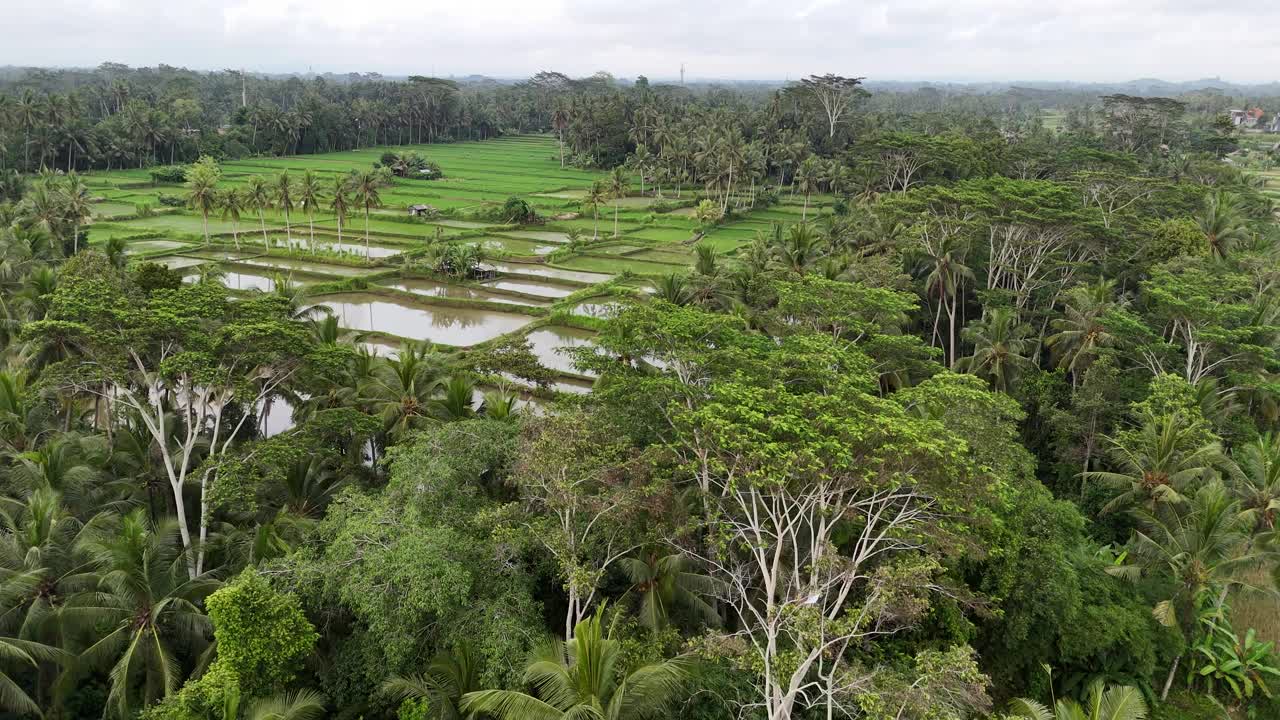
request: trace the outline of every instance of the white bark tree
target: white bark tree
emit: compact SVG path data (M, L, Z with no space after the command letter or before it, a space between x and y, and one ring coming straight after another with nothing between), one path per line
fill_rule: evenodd
M166 343L160 349L155 365L151 366L136 349L128 349L127 354L132 370L122 378L101 383L88 383L78 386L81 392L100 395L112 408L111 417L137 419L153 441L170 487L189 577L193 579L204 573L205 550L211 513L209 495L216 471L214 461L227 453L251 416L250 412L242 412L234 425L224 424L225 410L237 398L245 408L259 408L293 373L296 365L250 367L234 361L210 371L182 371L170 375L156 370L180 352L176 343ZM194 533L186 505L185 490L191 482L198 482L199 514Z
M733 611L762 668L759 702L770 720L787 720L799 709L826 705L831 712L859 679L843 661L847 648L903 630L928 606L922 596L943 589L932 580L936 565L933 560L905 557L920 545L908 536L933 515L934 502L906 485L870 492L842 479L771 487L713 480L713 485L720 499L715 522L721 553L699 557L728 588L722 599ZM840 540L852 550L841 552L834 536L838 528L859 521L862 527L855 537Z
M864 77L846 77L828 73L822 76L814 75L801 80L801 86L814 97L823 109L829 128L829 138L833 138L836 126L853 106L856 100L867 94L860 86Z

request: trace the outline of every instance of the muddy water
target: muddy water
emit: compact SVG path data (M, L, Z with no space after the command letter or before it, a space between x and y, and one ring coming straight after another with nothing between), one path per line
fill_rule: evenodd
M564 377L553 383L551 388L557 391L573 394L586 394L592 391L594 383L589 381L568 377Z
M356 277L370 274L377 271L371 269L299 260L288 258L255 258L242 260L243 264L286 271L291 270L319 274L347 277Z
M484 301L508 304L535 306L549 306L549 301L528 300L465 286L457 285L424 279L409 278L386 284L390 288L431 297Z
M314 246L317 251L339 252L344 254L361 258L366 257L366 249L363 242L339 242L320 237L316 241ZM367 257L374 258L382 258L394 256L403 252L403 248L389 245L380 245L376 243L370 243L368 250ZM307 237L300 237L295 235L287 243L294 248L305 251L311 249ZM273 239L273 245L284 248L285 242L283 237Z
M592 284L606 281L613 278L613 275L548 267L544 265L503 263L491 263L497 269L503 272L520 274Z
M536 280L515 280L510 278L484 282L485 286L497 289L525 293L550 298L558 298L565 297L576 291L572 288L566 288L555 284L540 282Z
M257 290L270 293L275 287L274 279L266 274L226 271L221 278L222 284L229 289L242 291ZM184 278L184 282L193 283L200 279L200 275L189 275Z
M571 372L583 374L590 374L576 368L571 357L558 351L562 348L592 345L591 339L596 335L592 331L559 326L549 326L530 332L527 336L534 353L545 367L563 372Z
M173 256L164 256L166 257L153 258L148 261L164 265L171 270L179 270L193 267L204 264L209 261L200 258Z
M360 331L375 331L412 339L457 346L470 346L519 329L531 322L533 318L523 315L487 310L420 306L409 302L362 293L348 293L325 297L322 303L332 310L343 328Z

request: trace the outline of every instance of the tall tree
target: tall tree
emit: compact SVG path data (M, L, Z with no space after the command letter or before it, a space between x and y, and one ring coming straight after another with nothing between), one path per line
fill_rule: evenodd
M260 225L263 238L264 249L269 249L269 243L265 221L265 211L272 206L272 196L271 191L264 177L255 174L249 177L245 190L246 205L256 211L260 221Z
M309 228L309 239L308 243L309 249L314 250L315 235L314 230L314 219L316 210L323 201L323 191L318 176L308 168L304 173L298 187L298 199L308 218Z
M329 207L335 213L338 243L342 244L342 231L350 210L350 176L337 175L334 179Z
M228 188L220 193L218 197L218 204L222 210L222 219L231 221L232 225L233 242L237 250L239 250L238 228L242 212L247 209L246 197L238 188Z
M618 226L618 214L621 200L626 197L629 190L629 180L623 168L617 166L611 173L608 178L608 193L613 202L614 208L614 218L615 224L613 237L618 237L619 233Z
M988 313L988 317L973 324L964 331L965 338L973 345L973 354L957 360L956 370L972 373L988 380L996 392L1009 393L1020 372L1033 364L1027 356L1035 344L1029 337L1030 329L1020 322L1015 312L1007 308L995 308Z
M287 170L283 170L275 177L274 186L275 200L276 206L284 213L286 242L291 242L292 238L290 227L290 214L294 207L295 195L294 183Z
M96 591L76 596L65 611L71 616L95 619L105 627L105 635L84 651L81 659L91 667L109 665L110 692L107 703L122 717L128 717L134 708L176 691L181 682L178 647L201 647L211 626L198 603L218 585L206 576L187 577L180 558L184 548L176 541L173 523L152 524L141 508L120 519L116 527L107 528L86 543L101 576Z
M217 208L218 198L217 183L221 175L221 170L216 161L210 157L204 156L190 167L187 173L188 205L201 213L206 246L211 241L208 226L208 215Z
M864 77L844 77L829 73L825 75L813 75L801 80L801 87L819 103L825 115L829 128L828 138L834 138L837 123L849 112L856 100L868 94L860 86Z
M79 242L80 230L84 222L90 218L92 214L88 189L80 176L74 172L69 172L62 189L62 203L66 221L70 224L73 242L73 253L79 253Z
M365 227L366 260L370 257L369 244L369 229L370 209L377 207L381 207L382 203L379 191L384 184L382 176L376 171L364 171L353 176L351 183L353 198L364 209Z

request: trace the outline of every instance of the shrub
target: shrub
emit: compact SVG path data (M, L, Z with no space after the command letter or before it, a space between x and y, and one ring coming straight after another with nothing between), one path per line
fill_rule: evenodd
M173 290L182 287L182 276L178 273L161 264L150 262L144 262L133 271L134 281L145 294L149 295L156 290L167 289Z
M177 165L168 165L166 166L161 166L151 169L149 173L153 183L182 183L186 181L187 177L187 170L185 166Z
M252 569L247 569L230 584L214 593L206 601L209 616L214 624L218 650L216 665L225 666L240 677L241 689L246 697L264 696L293 680L297 668L312 650L319 636L299 608L297 599L274 590L265 578Z
M380 157L379 166L386 168L392 172L396 177L415 179L438 179L444 176L439 165L414 152L405 153L385 152Z

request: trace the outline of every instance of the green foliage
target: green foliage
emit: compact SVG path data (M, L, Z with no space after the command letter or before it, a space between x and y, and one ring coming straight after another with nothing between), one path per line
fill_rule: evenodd
M145 262L132 269L133 281L144 294L148 295L157 290L175 290L181 287L182 281L181 275L165 266L157 263Z
M444 425L396 448L391 459L391 483L386 493L374 496L349 490L337 498L309 545L285 561L307 607L319 616L354 624L361 629L342 645L343 667L336 668L331 683L350 683L351 690L333 694L338 701L352 693L368 696L389 673L412 673L415 660L441 649L466 643L472 647L486 683L507 683L540 624L538 607L531 594L530 580L521 568L510 563L512 549L490 534L492 514L498 507L481 488L499 490L516 445L513 426L505 422L474 420ZM406 633L404 628L419 628L422 632Z
M186 166L178 165L157 166L150 170L149 174L153 183L179 184L187 181L188 169Z
M300 664L311 652L318 637L313 627L300 610L296 598L276 592L261 574L249 569L207 599L206 606L213 623L218 655L214 665L224 665L240 677L240 687L245 697L261 697L286 686L294 677Z
M1049 699L1054 708L1020 704L1038 718L1137 718L1143 696L1156 720L1275 716L1271 575L1277 564L1280 303L1267 144L1189 98L1093 97L1065 90L863 92L860 79L818 75L786 87L683 88L545 73L515 84L355 76L334 82L108 65L78 74L20 69L0 79L0 166L0 226L0 480L0 705L62 717L110 715L179 720L390 717L462 720L469 705L495 717L873 718L959 720L991 714L1017 694ZM313 295L366 289L378 295L417 269L453 282L420 302L485 312L509 310L594 333L570 353L592 391L572 396L520 330L476 345L405 345L380 358L399 316L370 306L371 337L346 329L353 309ZM521 252L545 240L542 262L504 265L504 275L603 271L617 277L525 309L464 298L464 289L502 292L476 276L489 234ZM307 268L305 288L273 273L269 292L223 288L256 262ZM358 261L325 244L353 241L351 221L365 240L405 252ZM165 251L201 264L196 280L142 260ZM581 301L622 300L617 317L583 317ZM216 258L245 250L245 230L261 237L268 257ZM429 202L441 208L425 218L374 210ZM464 318L433 309L432 336ZM491 137L504 127L521 136L495 142L445 143ZM67 87L98 87L91 104Z
M1153 224L1149 231L1150 237L1143 252L1152 264L1159 264L1180 257L1206 254L1207 249L1204 239L1204 234L1195 221L1189 218L1165 219Z
M1231 626L1228 608L1224 605L1212 606L1207 603L1198 615L1199 633L1191 648L1192 655L1188 662L1187 678L1189 687L1201 686L1210 695L1218 694L1237 703L1254 700L1255 695L1271 699L1273 695L1271 689L1280 679L1280 657L1275 652L1273 643L1259 640L1253 628L1238 636Z

